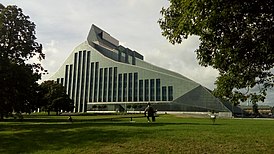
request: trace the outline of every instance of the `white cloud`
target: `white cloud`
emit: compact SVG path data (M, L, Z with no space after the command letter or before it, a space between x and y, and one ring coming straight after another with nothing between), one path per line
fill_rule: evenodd
M43 44L43 51L46 55L46 59L42 63L45 68L49 70L50 73L47 77L51 76L65 60L75 46L82 42L86 39L91 24L95 24L100 27L119 40L121 44L139 52L145 56L145 60L154 64L180 73L208 87L212 88L216 73L212 69L199 66L194 51L198 46L199 42L197 36L184 41L181 45L172 45L161 35L161 31L157 22L161 16L160 11L162 7L167 6L169 2L165 0L153 0L149 1L145 0L137 0L125 1L121 0L109 1L93 0L95 1L83 0L81 2L70 0L49 0L45 1L39 0L29 0L23 2L19 0L3 0L4 5L13 4L17 5L22 8L25 14L30 16L31 20L35 22L37 34L38 42ZM200 75L199 73L205 74Z
M155 49L154 49L150 51L146 51L146 60L156 65L178 72L187 77L211 89L215 88L214 87L214 82L218 74L218 71L210 67L203 67L198 64L198 60L196 58L196 54L194 51L197 49L200 42L198 38L199 37L193 36L186 40L183 40L183 44L177 45L179 44L173 45L169 43L165 40L160 44L156 44Z

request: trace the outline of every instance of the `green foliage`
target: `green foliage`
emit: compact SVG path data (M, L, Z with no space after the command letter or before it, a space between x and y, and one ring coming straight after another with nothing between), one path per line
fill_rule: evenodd
M48 111L48 113L51 111L55 111L57 115L61 110L66 111L73 111L74 105L73 107L73 102L66 93L64 86L60 85L62 84L55 83L54 81L48 80L50 81L45 81L40 85L41 89L40 94L41 92L42 97L41 101L44 103L41 103L44 108L44 109Z
M21 9L14 6L9 6L5 7L0 3L0 86L0 111L1 119L5 116L12 112L29 112L35 106L36 98L36 89L39 85L35 82L40 79L42 71L45 71L40 64L36 63L30 63L27 61L36 56L40 60L44 59L44 55L42 52L42 45L36 42L35 31L35 24L29 20L29 17L24 15Z
M170 0L170 6L161 10L162 17L158 22L162 30L162 34L173 44L180 43L191 35L199 35L201 43L199 47L196 51L200 65L205 66L211 66L219 71L219 76L216 82L217 88L213 91L217 96L228 99L234 103L239 103L239 101L246 101L249 97L253 103L265 100L267 89L273 87L273 72L270 72L274 65L273 43L274 41L274 29L273 25L274 21L273 15L274 9L274 2L271 0L257 1L259 0L244 0L240 1L236 0L204 0L200 1L188 0Z

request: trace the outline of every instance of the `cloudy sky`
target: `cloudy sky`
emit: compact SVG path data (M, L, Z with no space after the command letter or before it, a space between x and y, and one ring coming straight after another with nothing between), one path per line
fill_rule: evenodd
M170 3L166 0L77 0L24 0L2 0L2 5L16 5L23 9L23 14L30 16L30 20L36 24L36 31L37 41L43 45L43 51L46 55L46 59L42 61L43 67L49 71L49 75L44 76L43 80L47 79L59 68L75 47L86 40L91 25L94 24L101 28L120 41L120 44L129 48L135 50L144 55L145 60L153 64L179 73L211 89L215 88L214 82L219 72L209 67L206 68L198 65L196 58L195 49L197 49L199 44L199 39L195 36L189 38L179 45L172 45L161 35L161 31L157 22L161 16L160 11L162 7L167 7Z

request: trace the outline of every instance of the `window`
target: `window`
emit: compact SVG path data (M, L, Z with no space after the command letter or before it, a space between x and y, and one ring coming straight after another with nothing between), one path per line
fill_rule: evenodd
M72 69L73 65L71 65L73 64L69 65L69 79L68 83L69 81L68 86L68 95L72 96L71 95L71 90L72 86L71 88L72 78Z
M149 101L149 80L147 79L145 79L145 101Z
M85 87L84 89L85 85L84 87L85 83L85 76L87 75L85 75L86 59L86 51L83 51L83 55L82 60L81 69L80 73L81 71L80 75L81 73L81 83L79 91L80 95L80 101L79 105L80 111L83 111L83 103L84 93Z
M90 71L89 73L90 67L90 51L87 51L86 63L83 65L86 65L86 71L85 69L86 74L85 79L85 85L84 83L85 91L84 95L85 99L84 97L83 111L86 112L87 110L87 103L89 100L88 101L89 97L88 89L89 87L88 88L89 84L89 79Z
M108 68L104 68L104 85L103 90L104 88L103 95L103 102L106 102L107 100L107 90L108 82L107 84L108 74Z
M90 72L90 85L89 86L90 90L89 97L89 102L92 102L93 86L93 82L94 78L93 79L94 75L94 62L91 63Z
M172 101L173 99L173 87L172 86L168 86L168 101Z
M122 62L125 62L126 56L127 55L123 52L121 52L121 58Z
M162 101L167 101L167 92L166 94L167 90L166 92L166 86L163 86L162 89Z
M125 54L125 63L129 63L128 58L128 54L126 52Z
M94 90L94 102L97 102L97 98L98 88L98 78L99 64L97 61L95 64L95 75Z
M122 74L119 74L118 77L118 102L121 102L122 100Z
M130 55L128 55L128 63L132 64L132 56Z
M112 94L112 81L113 81L112 77L113 73L112 75L112 69L114 68L109 68L109 74L108 87L108 102L111 102Z
M114 67L114 72L113 85L113 102L116 102L117 92L117 67Z
M98 98L98 102L102 102L102 97L103 83L103 68L100 68L99 71L99 85Z
M118 61L121 62L121 51L118 51Z
M154 88L155 84L154 82L156 81L154 79L150 79L150 101L154 101L155 100L155 96L154 91L155 93L155 86Z
M60 83L63 87L64 85L64 78L61 78L61 81Z
M136 65L136 61L135 54L132 58L132 65Z
M143 101L143 80L139 80L139 101Z
M67 89L68 85L67 87L68 77L69 65L66 65L65 68L65 82L64 86L67 93Z
M127 73L124 73L123 76L123 101L126 102L127 100Z
M160 101L161 98L160 93L160 79L156 79L156 101Z
M134 92L133 93L134 97L134 101L137 101L138 99L137 95L138 97L138 73L135 72L134 75Z
M77 59L78 53L75 53L74 56L73 73L73 77L72 88L72 92L71 97L72 95L72 100L74 100L75 96L75 91L76 87L75 89L76 81L76 72L77 68L76 70L77 66Z
M128 85L129 83L128 88L128 101L131 102L132 100L132 73L129 73L129 80L128 78L129 82Z
M88 92L89 81L90 75L90 51L88 51L87 54L87 61L86 66L87 64L86 71L86 76L85 91L85 102L88 102L89 95ZM86 111L86 106L85 108ZM86 105L86 103L84 104Z
M81 71L82 55L82 51L79 51L78 61L78 65L77 68L78 66L77 73L77 82L76 86L77 84L76 89L77 87L76 92L76 101L75 110L79 112L79 103L78 105L79 101L78 102L80 95L81 88L80 90L80 88L81 82L80 84L81 78Z

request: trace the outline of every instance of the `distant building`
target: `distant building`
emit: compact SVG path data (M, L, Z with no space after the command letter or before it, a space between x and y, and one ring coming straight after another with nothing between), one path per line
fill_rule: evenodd
M51 78L65 87L68 95L74 100L75 112L85 112L94 110L100 106L100 110L115 111L120 111L127 110L127 106L138 106L140 110L149 102L159 111L211 111L213 110L217 112L222 111L226 112L230 110L218 99L214 97L208 89L197 83L175 72L156 66L144 61L144 56L137 52L123 46L119 45L119 41L111 36L106 32L94 25L92 25L86 41L85 41L75 48L60 68Z

